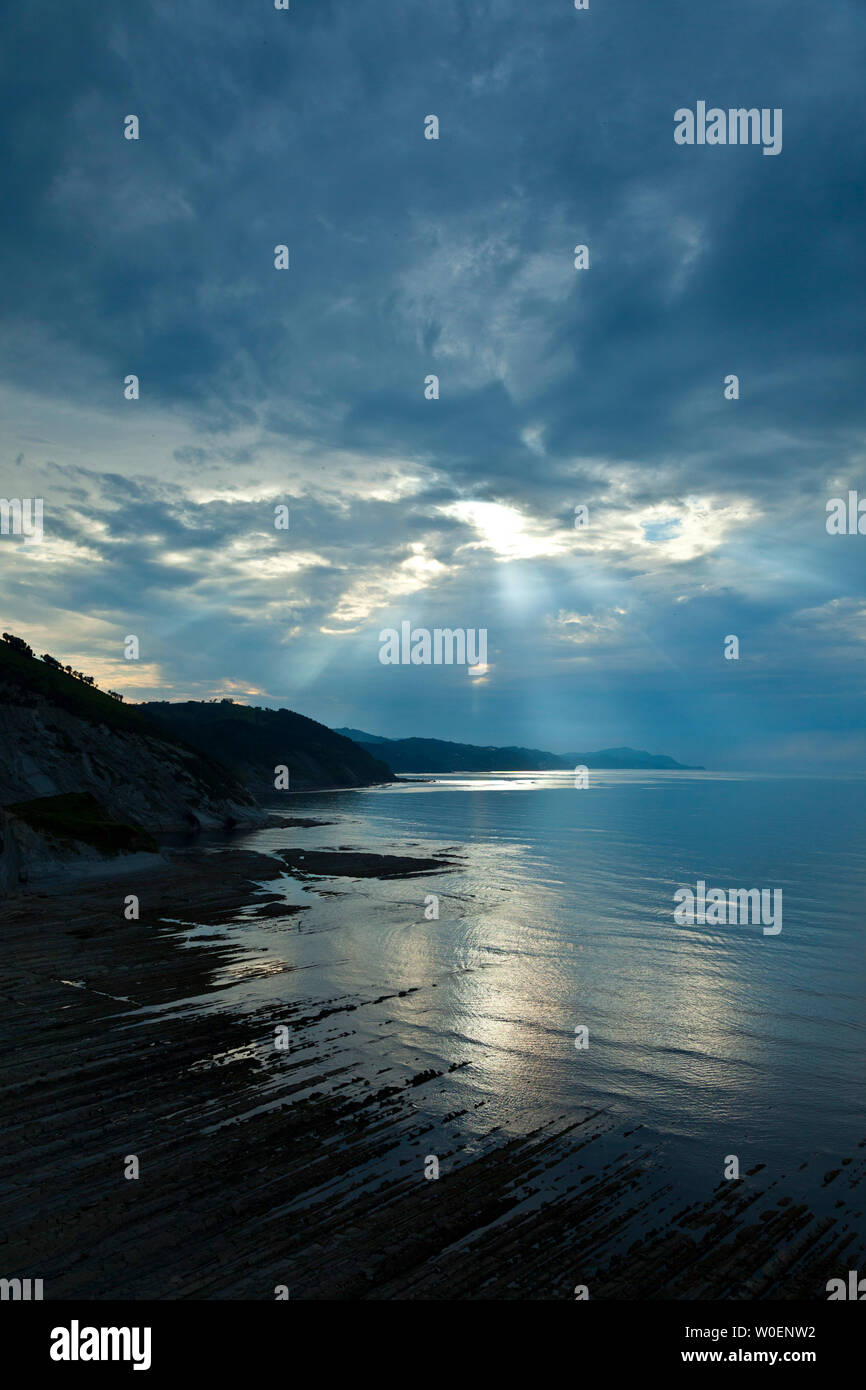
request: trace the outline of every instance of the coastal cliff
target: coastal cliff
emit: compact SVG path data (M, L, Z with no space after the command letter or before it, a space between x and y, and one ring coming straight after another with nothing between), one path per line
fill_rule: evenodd
M369 785L391 779L390 768L346 739L292 711L259 710L224 701L130 705L49 657L40 660L21 639L6 633L0 647L0 891L6 897L54 871L158 851L154 836L239 828L264 823L268 814L261 803L275 798L274 768L282 763L290 770L289 790Z

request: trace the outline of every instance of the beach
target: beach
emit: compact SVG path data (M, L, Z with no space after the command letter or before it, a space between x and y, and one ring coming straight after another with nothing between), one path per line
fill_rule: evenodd
M167 850L152 871L20 898L3 913L3 1275L43 1278L46 1298L328 1299L823 1298L826 1280L864 1265L865 1141L846 1143L833 1164L821 1152L789 1163L747 1162L738 1182L700 1174L688 1189L653 1131L589 1097L583 1106L542 1093L521 1109L479 1075L477 1038L452 1036L447 1049L421 1040L454 976L422 950L383 987L324 992L310 953L334 941L334 912L342 892L388 892L418 903L459 881L467 846L407 843L379 856L349 840L334 798L304 798L303 815L277 814L259 853L228 839ZM141 920L126 921L122 905L129 892L141 897ZM465 977L484 969L481 951L455 967ZM138 1178L123 1176L131 1155L138 1157Z

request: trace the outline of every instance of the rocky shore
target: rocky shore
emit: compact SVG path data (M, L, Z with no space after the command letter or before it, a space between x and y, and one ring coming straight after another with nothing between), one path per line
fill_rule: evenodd
M80 883L8 902L2 914L2 1009L0 1276L43 1278L46 1298L272 1298L280 1285L295 1299L572 1299L583 1284L593 1299L825 1298L825 1280L865 1264L866 1147L862 1144L826 1172L782 1177L755 1170L685 1205L641 1129L619 1130L599 1111L553 1115L530 1133L511 1133L497 1123L491 1098L473 1093L469 1061L442 1072L390 1045L396 1009L425 1007L438 983L420 968L414 987L373 997L305 998L302 991L250 1010L219 1005L238 978L295 969L244 937L244 923L290 933L305 918L271 884L285 863L297 874L430 873L440 860L286 849L281 861L225 846L170 851L128 882ZM834 1215L818 1217L800 1194L812 1184L836 1192ZM373 1066L356 1024L363 1015L379 1038ZM141 920L125 920L123 902L132 891L141 895ZM138 1159L138 1179L123 1176L132 1155ZM274 1046L279 1028L288 1029L288 1048ZM453 1110L429 1101L454 1094Z

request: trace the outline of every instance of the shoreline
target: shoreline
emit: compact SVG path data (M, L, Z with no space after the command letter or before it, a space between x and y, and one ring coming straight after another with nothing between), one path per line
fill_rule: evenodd
M862 1216L866 1142L823 1177L838 1190L837 1215L819 1218L779 1179L755 1170L689 1204L678 1198L640 1129L618 1129L602 1111L553 1115L529 1133L508 1132L493 1121L469 1142L460 1125L470 1101L441 1117L424 1101L429 1088L444 1089L471 1075L470 1062L452 1064L452 1075L396 1055L371 1083L352 1027L359 1010L378 1019L387 1041L389 1012L407 994L437 987L420 976L413 989L372 997L274 999L249 1010L216 1007L230 980L269 968L266 947L243 943L244 928L271 921L281 932L306 910L259 886L306 849L274 857L248 850L202 844L167 852L164 866L143 877L67 885L60 912L56 893L30 893L4 908L2 1099L3 1277L42 1277L47 1298L273 1298L276 1285L288 1285L292 1298L572 1299L575 1285L588 1284L591 1298L823 1298L824 1283L865 1258ZM333 850L327 871L383 868L351 851ZM141 894L141 920L123 919L124 886ZM288 1027L291 1046L281 1054L272 1041L276 1026ZM405 858L403 872L430 872L430 861ZM140 1178L124 1179L125 1158L139 1157ZM438 1182L423 1175L430 1154L441 1165ZM477 1121L488 1102L472 1102Z

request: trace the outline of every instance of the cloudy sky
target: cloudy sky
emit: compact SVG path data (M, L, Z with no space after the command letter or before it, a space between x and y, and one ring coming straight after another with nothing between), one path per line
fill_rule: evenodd
M0 313L0 494L45 499L43 543L0 536L0 618L11 629L134 699L233 696L376 732L581 751L623 742L714 767L864 766L865 537L826 534L827 499L866 486L864 462L866 253L863 93L866 16L860 1L740 0L705 6L690 0L592 0L584 13L562 0L294 0L286 13L267 0L84 1L6 11L0 89L5 144ZM488 629L488 669L389 667L378 662L380 630L409 619L414 626ZM783 152L771 158L754 146L678 146L673 139L676 108L783 108ZM123 660L125 635L140 637L141 661ZM290 506L290 530L274 530L275 504ZM274 269L275 245L290 247L290 270ZM739 636L740 660L724 660L726 635ZM589 246L590 269L574 269L575 245ZM140 377L140 400L124 399L124 378ZM140 139L124 139L126 115L139 116ZM440 399L424 399L427 375L440 377ZM724 399L729 373L740 377L740 399ZM439 141L423 138L429 114L439 118ZM574 529L575 506L589 508L589 526Z

